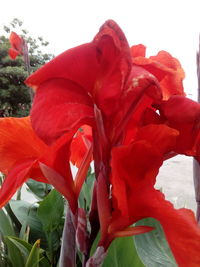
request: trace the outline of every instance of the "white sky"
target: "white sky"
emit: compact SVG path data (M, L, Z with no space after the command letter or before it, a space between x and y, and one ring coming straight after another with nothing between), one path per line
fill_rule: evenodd
M15 16L24 22L24 26L32 36L43 36L45 40L50 41L49 51L56 55L71 47L87 42L91 41L101 25L108 19L113 19L118 23L125 33L130 45L142 43L148 47L148 55L154 55L160 50L166 50L179 59L186 73L185 88L186 92L195 96L197 84L196 77L196 52L198 47L198 43L200 28L200 0L129 0L123 0L119 1L107 0L52 0L1 0L0 9L1 7L0 22L0 34L3 33L2 28L3 24L7 25Z

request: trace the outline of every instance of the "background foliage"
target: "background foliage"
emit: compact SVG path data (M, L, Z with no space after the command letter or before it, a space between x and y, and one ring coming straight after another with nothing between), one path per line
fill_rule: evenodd
M20 117L28 115L30 107L30 98L27 86L22 82L27 78L28 74L26 70L22 56L18 56L15 60L11 60L8 54L8 50L10 46L9 39L9 35L11 31L14 31L25 39L28 45L29 49L30 63L31 67L31 71L34 71L40 67L53 58L53 54L48 54L43 52L45 47L48 46L48 42L44 41L42 37L32 38L29 34L27 30L23 28L23 22L16 18L8 25L4 27L5 34L0 36L0 117L12 116L16 117Z

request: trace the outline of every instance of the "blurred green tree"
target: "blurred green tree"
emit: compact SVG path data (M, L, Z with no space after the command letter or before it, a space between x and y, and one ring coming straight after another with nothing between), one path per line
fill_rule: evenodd
M33 38L29 35L27 30L23 28L23 22L16 18L10 22L9 26L4 26L5 35L0 36L0 117L12 116L17 117L25 116L29 114L30 106L31 106L30 99L29 91L27 87L23 82L28 75L24 62L23 57L19 56L14 60L10 59L8 54L8 50L10 47L9 38L9 34L12 30L22 37L28 44L30 61L31 71L34 71L40 67L53 58L53 54L43 53L44 49L49 43L45 41L42 37Z

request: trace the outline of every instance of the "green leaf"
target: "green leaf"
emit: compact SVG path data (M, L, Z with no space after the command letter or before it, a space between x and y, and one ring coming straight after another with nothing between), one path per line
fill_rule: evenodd
M63 223L64 202L63 198L60 193L58 193L54 188L44 199L40 204L39 208L38 209L38 216L42 223L44 232L45 232L47 241L50 260L52 261L55 256L54 252L58 250L60 246L63 224Z
M38 200L44 199L49 193L52 189L52 186L48 184L44 183L38 182L32 179L29 179L26 183L28 187L29 191L30 191L38 198L40 199Z
M34 244L31 250L27 260L26 263L25 267L39 267L40 255L40 240L37 240Z
M20 242L22 241L18 238L10 236L7 236L6 239L10 241L17 249L19 249L20 252L24 259L25 261L28 256L30 248L32 248L32 244L31 246L29 243L30 247L26 244L25 243L27 242L23 241L25 242Z
M22 224L27 221L27 218L30 212L31 207L33 207L33 204L30 203L22 200L11 200L10 202L10 206L13 212L17 218L20 222Z
M4 212L3 209L0 209L0 232L5 236L9 235L13 235L14 236L15 234L12 223L11 222L9 215Z
M63 215L64 209L64 201L62 196L54 189L53 189L45 198L40 204L40 205L38 209L38 216L40 219L46 232L50 232L57 228L61 221Z
M88 172L87 178L84 183L82 187L81 194L80 192L79 199L79 206L87 211L89 211L91 202L91 194L93 186L95 179L95 173L91 173L91 172L90 168Z
M172 253L170 249L161 225L160 224L156 219L150 218L146 218L142 220L141 220L136 223L137 226L142 225L146 225L151 226L155 228L156 229L152 231L144 234L134 236L135 241L135 245L139 256L142 261L146 266L151 267L175 267L179 266L177 265Z
M8 259L12 267L19 266L24 266L25 262L25 259L23 254L18 247L15 242L8 237L5 237L5 242L7 247L7 251Z
M116 267L144 267L143 263L140 260L138 256L134 245L133 238L134 237L125 237L121 238L118 238L113 241L110 246L108 250L108 252L103 264L103 267L111 267L109 266Z
M29 241L34 242L38 239L41 239L41 246L45 248L46 246L46 237L43 228L43 226L37 214L37 206L32 204L25 201L10 201L10 205L13 212L22 225L20 236L22 238L24 235L25 230L28 225L30 229Z
M20 244L30 253L30 251L31 251L33 246L29 243L25 241L22 239L15 237L8 237L10 240L18 242ZM40 249L40 253L44 252L43 251L43 249Z

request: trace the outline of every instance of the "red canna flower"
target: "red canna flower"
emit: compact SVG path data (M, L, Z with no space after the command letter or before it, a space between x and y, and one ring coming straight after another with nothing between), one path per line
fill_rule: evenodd
M25 42L24 39L14 32L11 32L9 40L11 45L11 48L9 48L9 55L11 59L15 59L18 55L23 55L24 53Z
M113 140L115 135L116 127L122 127L122 122L125 116L128 118L132 110L146 93L150 99L162 100L162 96L156 78L148 72L141 68L137 67L132 68L130 49L123 33L117 25L112 21L108 21L102 27L92 42L69 50L57 57L30 76L25 83L36 90L36 94L31 113L33 127L39 136L47 143L51 143L65 132L71 130L75 127L79 127L84 124L88 124L94 127L99 127L94 112L94 107L100 111L103 121L106 134L108 138Z
M183 153L197 157L199 129L197 117L199 113L199 104L193 104L184 97L182 81L184 77L184 73L179 62L168 53L164 51L159 52L155 57L145 58L145 47L141 45L130 48L124 34L115 22L107 21L91 42L68 50L48 63L33 74L26 80L26 84L33 88L36 92L31 112L31 122L36 133L46 145L45 153L36 158L38 168L49 182L65 196L74 215L76 215L78 209L77 200L91 160L93 157L96 179L90 215L91 233L100 230L93 224L99 219L101 234L98 251L103 249L103 254L115 237L143 233L153 229L149 227L128 227L138 220L149 216L158 219L163 226L167 239L179 266L188 266L189 259L195 267L200 263L200 258L198 254L200 231L190 211L186 210L175 210L172 206L154 186L159 169L165 159L172 153ZM69 164L70 158L80 168L74 181L73 181ZM184 107L188 104L196 109L186 108L184 116L180 114L180 107ZM82 231L77 231L78 241L86 238ZM85 244L78 244L83 248L84 253L88 253ZM189 245L190 256L184 251L188 248L187 241ZM81 126L85 132L76 132ZM79 151L69 152L79 147ZM85 214L80 213L81 217L86 218ZM189 138L189 144L183 144ZM170 224L170 220L174 221L174 225Z

